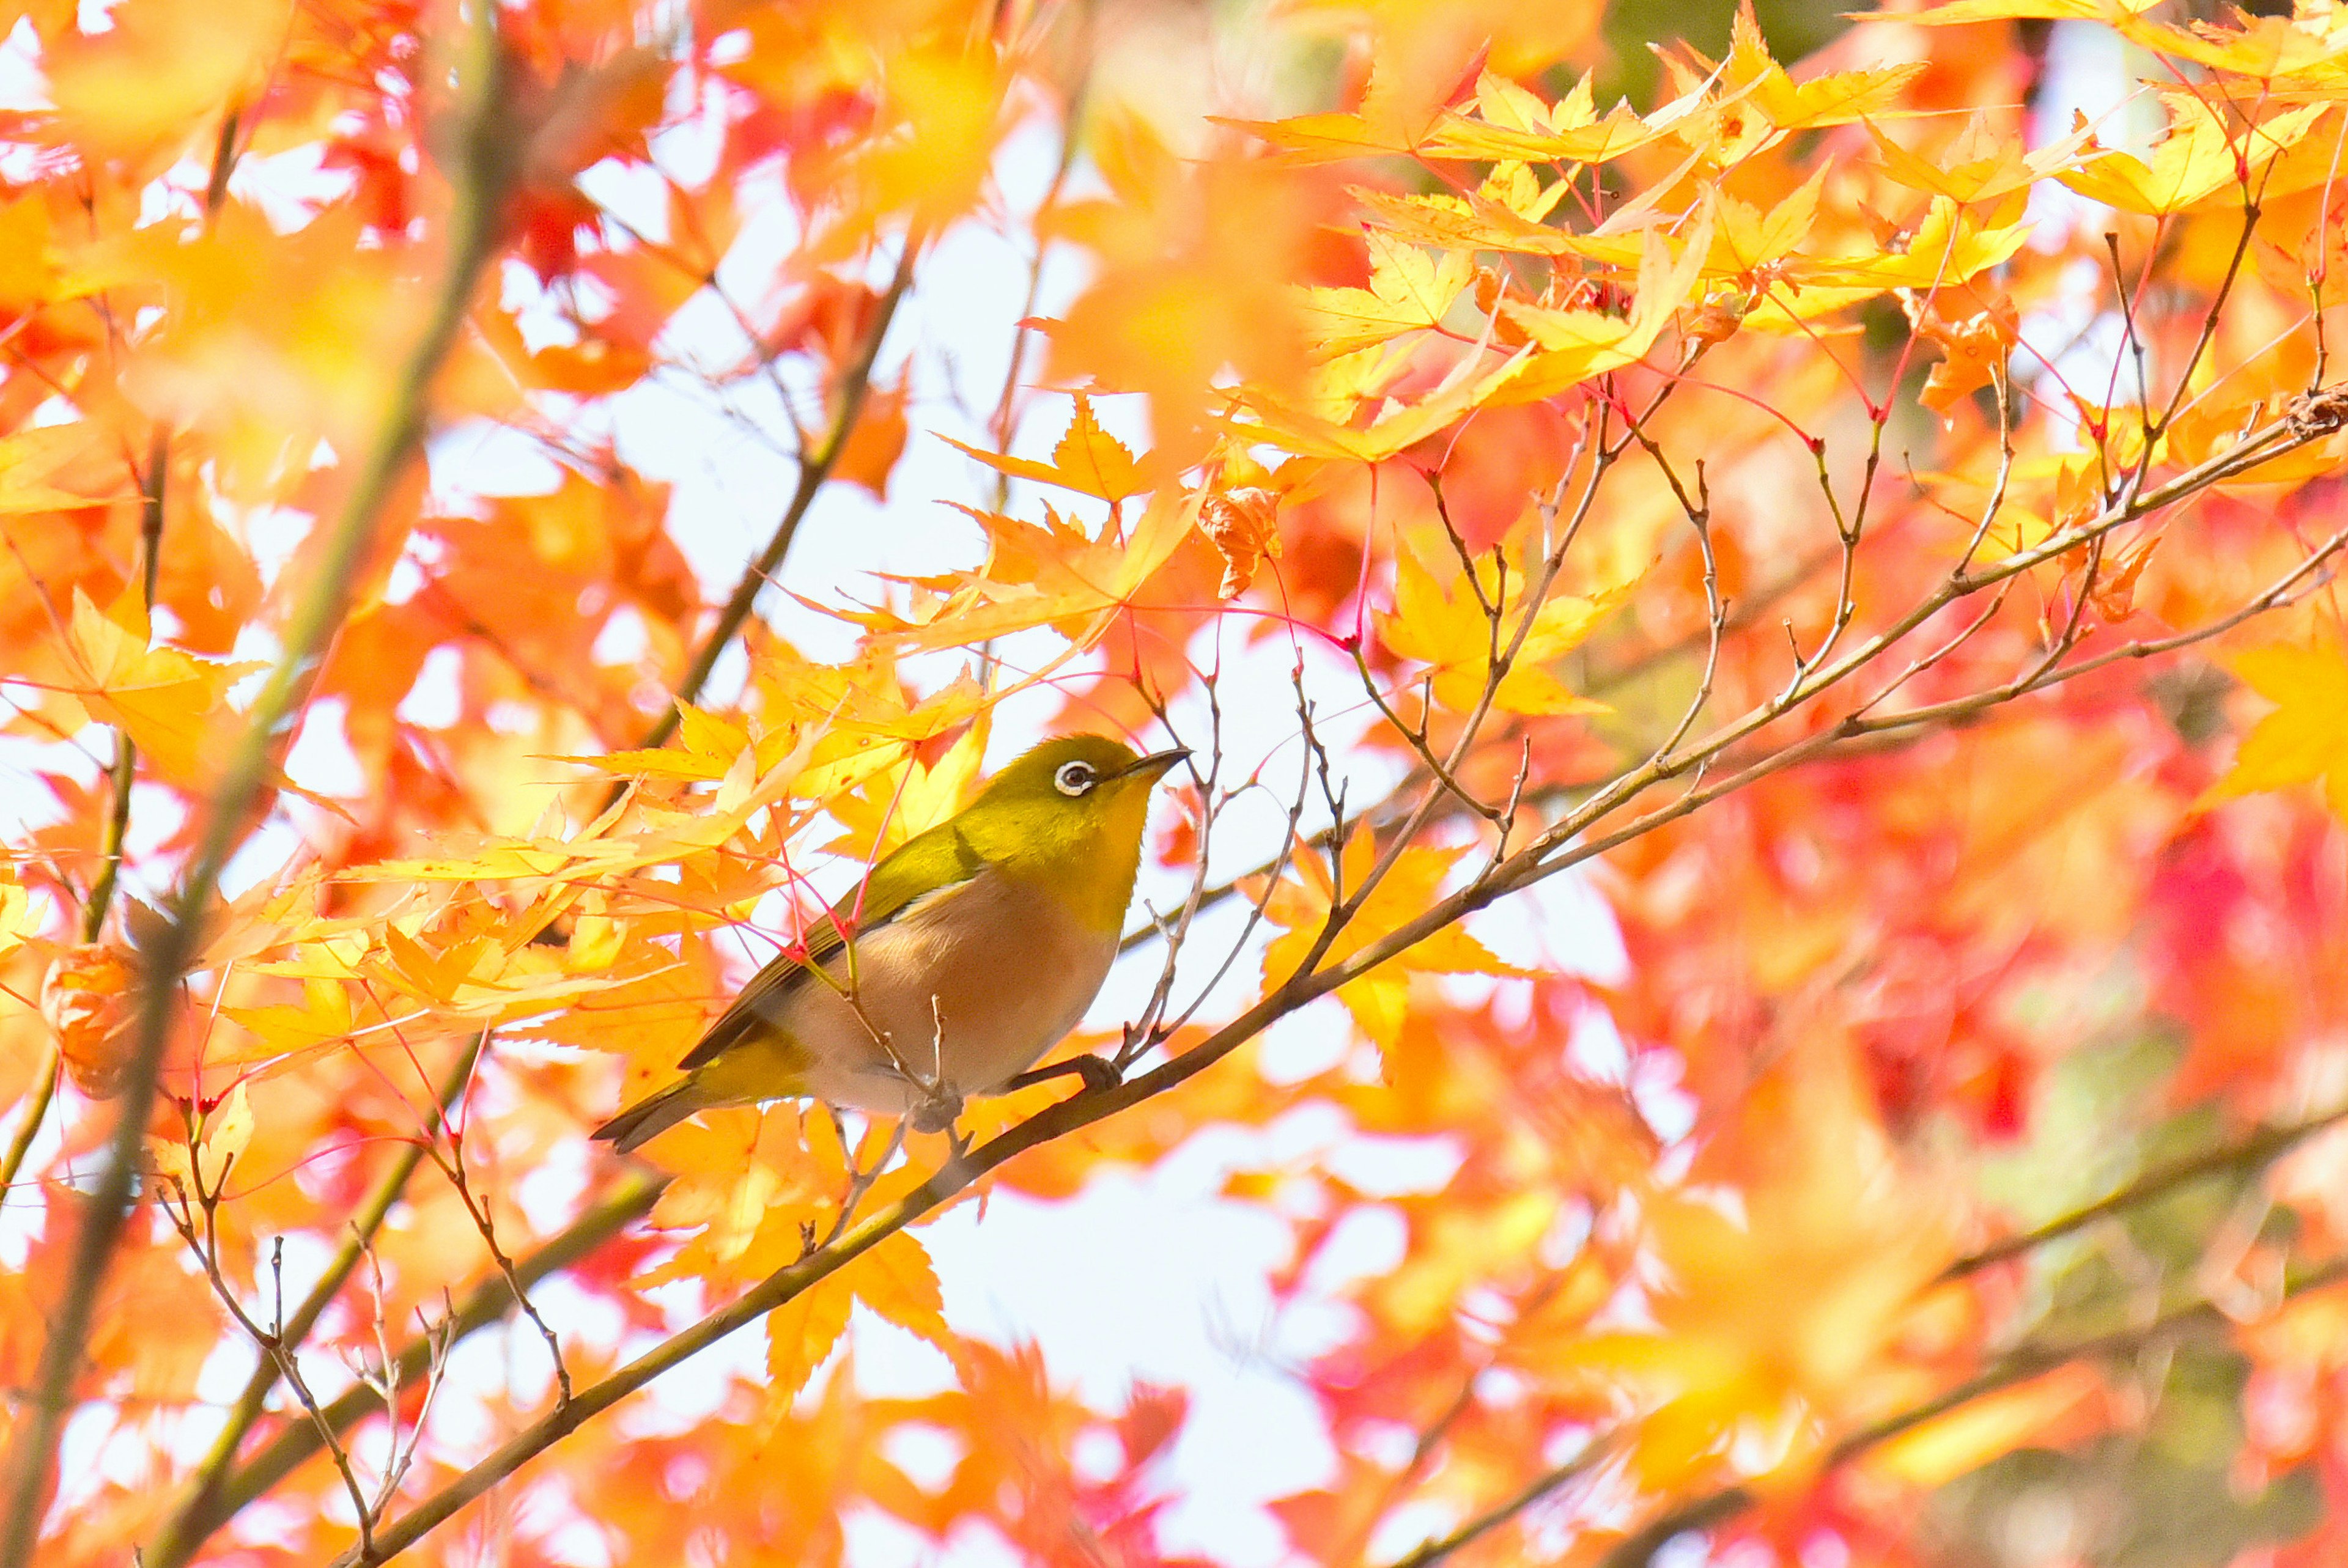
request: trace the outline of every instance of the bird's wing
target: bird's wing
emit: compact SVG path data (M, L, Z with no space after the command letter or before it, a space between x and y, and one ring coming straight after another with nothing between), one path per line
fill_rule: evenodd
M887 924L927 897L969 882L985 868L985 863L951 820L918 834L880 862L857 893L848 895L807 934L805 958L779 957L759 971L679 1064L684 1069L697 1068L762 1028L784 993L809 979L811 968L829 962L845 945L838 917L846 915L849 926L861 935Z

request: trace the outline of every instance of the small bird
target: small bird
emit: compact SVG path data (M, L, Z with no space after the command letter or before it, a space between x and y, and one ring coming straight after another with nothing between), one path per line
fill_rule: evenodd
M699 1110L799 1096L945 1126L965 1096L1004 1089L1076 1025L1109 972L1136 879L1151 785L1189 753L1179 748L1139 756L1117 740L1087 734L1046 741L1013 761L958 815L907 840L814 926L803 947L766 965L680 1063L688 1075L623 1111L592 1134L630 1151Z

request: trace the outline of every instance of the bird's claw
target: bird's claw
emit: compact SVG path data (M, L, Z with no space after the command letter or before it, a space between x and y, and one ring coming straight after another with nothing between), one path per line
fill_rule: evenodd
M951 1132L963 1108L963 1097L951 1090L942 1088L934 1091L929 1100L912 1110L908 1119L913 1132L925 1133L943 1132Z
M1074 1076L1080 1078L1086 1091L1097 1091L1117 1086L1122 1080L1120 1070L1109 1060L1093 1054L1085 1054L1043 1067L1029 1070L1014 1077L1004 1086L1006 1091L1027 1088L1058 1077Z

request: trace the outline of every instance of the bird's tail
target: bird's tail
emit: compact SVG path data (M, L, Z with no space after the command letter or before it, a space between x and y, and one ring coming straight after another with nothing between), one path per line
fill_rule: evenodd
M703 1108L705 1100L695 1091L698 1074L687 1075L623 1111L593 1131L594 1139L613 1142L620 1152L630 1152Z

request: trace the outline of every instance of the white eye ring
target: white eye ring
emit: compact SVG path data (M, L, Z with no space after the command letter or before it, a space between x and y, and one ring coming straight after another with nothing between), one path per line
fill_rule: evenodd
M1097 782L1097 770L1088 763L1078 759L1063 764L1053 775L1054 785L1062 794L1074 798L1086 794Z

